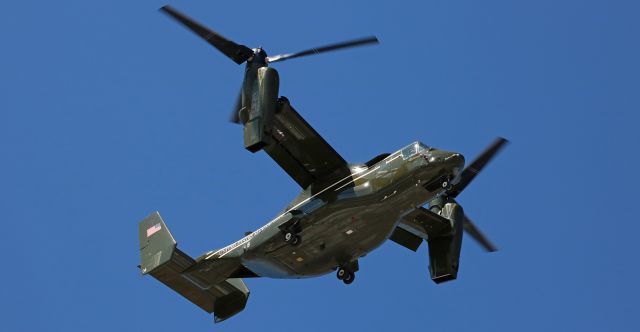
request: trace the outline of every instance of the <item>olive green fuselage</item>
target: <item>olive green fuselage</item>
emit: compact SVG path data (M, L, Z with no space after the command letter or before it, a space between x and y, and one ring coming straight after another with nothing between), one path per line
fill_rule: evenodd
M400 219L406 214L425 204L445 190L441 184L445 181L456 182L464 163L463 157L458 154L428 148L416 142L372 165L350 164L351 175L322 189L308 187L279 215L264 226L225 248L203 254L198 260L239 259L242 264L258 276L277 278L301 278L325 274L340 266L348 265L376 248L388 239ZM293 246L285 242L283 236L283 227L292 223L294 218L300 227L301 244Z
M469 219L455 199L507 141L501 137L463 171L464 157L457 153L430 148L419 142L415 142L391 154L380 155L363 164L349 163L296 111L287 97L280 95L278 71L269 64L284 60L378 42L377 38L370 37L314 48L299 52L268 56L262 47L252 49L227 39L169 6L164 6L161 10L201 37L237 64L246 63L241 91L230 118L232 122L242 125L244 148L253 153L263 151L303 190L280 214L263 226L224 248L204 253L195 260L177 247L176 241L157 210L138 223L138 231L140 246L140 272L150 275L215 317L218 323L244 310L250 293L242 277L303 278L322 275L337 269L336 277L346 284L351 284L359 267L359 259L378 247L388 239L410 250L416 251L423 241L427 241L429 257L429 272L433 281L439 283L457 278L462 237L465 230L489 251L496 249Z

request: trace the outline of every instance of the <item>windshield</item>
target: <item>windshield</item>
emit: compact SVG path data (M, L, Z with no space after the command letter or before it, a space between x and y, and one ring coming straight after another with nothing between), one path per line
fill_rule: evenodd
M428 148L427 146L420 142L415 142L411 144L402 149L401 151L403 159L407 159L418 154L419 153L424 150L427 150Z

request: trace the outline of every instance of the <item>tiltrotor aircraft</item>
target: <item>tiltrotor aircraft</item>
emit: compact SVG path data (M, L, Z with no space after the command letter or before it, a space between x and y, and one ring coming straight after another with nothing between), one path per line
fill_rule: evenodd
M428 245L430 278L437 284L457 278L463 230L467 232L489 251L496 249L472 223L455 199L508 140L500 138L464 169L465 159L461 154L437 149L416 141L395 152L382 154L365 163L347 163L294 109L287 98L278 96L279 80L278 72L267 65L275 62L348 47L377 43L375 36L290 54L268 56L262 48L251 49L233 42L187 17L169 6L160 9L200 36L238 64L247 63L240 98L231 120L243 124L245 148L252 152L263 150L299 184L302 191L280 214L263 226L224 248L207 252L194 259L176 247L176 242L158 212L153 213L139 224L141 259L140 268L143 274L149 274L215 317L215 323L224 320L244 310L250 292L241 278L258 277L281 278L303 278L319 276L335 271L338 278L346 284L352 283L358 270L358 260L389 239L415 252L425 239Z

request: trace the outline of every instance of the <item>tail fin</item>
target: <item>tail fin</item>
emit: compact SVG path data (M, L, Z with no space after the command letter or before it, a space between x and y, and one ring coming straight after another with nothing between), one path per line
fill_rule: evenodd
M216 284L210 284L205 276L200 275L198 271L190 272L190 268L197 264L194 259L177 248L176 242L157 211L156 211L139 223L139 233L141 260L140 268L143 274L149 274L187 299L209 313L214 313L215 322L220 322L236 314L244 309L250 292L241 278L230 278Z
M177 243L163 221L158 212L154 212L149 216L139 223L139 235L141 259L141 270L143 274L148 274L160 266L170 261L177 248L176 247ZM185 265L185 268L190 267Z

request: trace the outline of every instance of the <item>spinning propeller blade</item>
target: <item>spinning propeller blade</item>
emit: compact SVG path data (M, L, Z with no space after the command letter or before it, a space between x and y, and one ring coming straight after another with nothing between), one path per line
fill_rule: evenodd
M488 163L499 151L508 141L507 139L499 137L495 141L468 166L464 170L461 175L461 179L459 183L455 185L448 195L452 197L457 197L467 186L475 177Z
M246 61L254 55L254 51L243 45L239 45L202 25L171 7L167 5L161 8L160 10L173 18L198 35L221 52L238 64L241 64Z
M295 53L277 55L271 57L267 57L260 47L257 52L244 45L238 44L228 39L199 23L170 6L167 5L160 8L160 10L177 21L209 43L222 53L238 64L246 62L256 61L256 55L259 61L274 62L283 61L289 59L336 50L370 44L375 44L379 43L378 39L373 36L319 47ZM242 91L241 91L230 117L230 121L234 123L241 123L238 112L242 106Z
M497 249L470 219L465 215L464 220L464 230L475 240L483 247L489 252L493 252L497 251Z
M240 124L240 121L239 112L242 106L242 88L241 88L236 101L229 118L230 122L238 124Z
M286 54L282 54L266 58L268 62L272 63L305 56L309 55L318 54L331 51L347 48L355 47L370 44L379 44L379 40L374 36L367 37L328 45L316 48L312 48L307 50L295 53Z
M455 202L455 198L462 192L475 177L480 172L508 141L504 138L499 137L482 153L468 166L462 172L460 182L451 189L447 191L444 198L448 201ZM497 249L471 220L465 215L463 223L464 230L486 250L490 252L495 252ZM441 198L437 198L437 202L441 202ZM442 203L434 203L437 205Z

